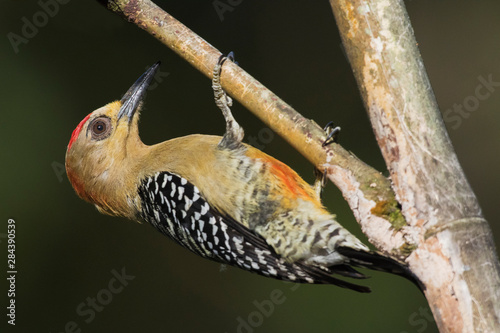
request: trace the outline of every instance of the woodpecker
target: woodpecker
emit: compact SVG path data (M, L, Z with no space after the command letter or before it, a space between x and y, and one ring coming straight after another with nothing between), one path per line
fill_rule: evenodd
M231 101L222 88L220 82L221 67L228 57L221 57L214 68L212 83L216 104L222 111L226 122L226 131L222 137L196 134L176 138L150 146L144 144L139 137L138 121L145 94L159 66L159 61L147 70L132 86L122 98L92 112L81 121L72 133L67 149L65 164L68 178L78 196L94 205L102 213L148 223L173 240L200 256L266 276L296 283L331 284L361 292L370 292L369 288L340 279L337 275L358 279L367 277L352 267L363 267L395 273L414 281L414 277L403 264L374 252L338 223L335 218L321 203L319 193L287 165L242 141L244 132L230 112Z

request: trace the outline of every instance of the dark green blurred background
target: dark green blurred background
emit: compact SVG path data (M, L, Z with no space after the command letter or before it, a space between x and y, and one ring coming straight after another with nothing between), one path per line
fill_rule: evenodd
M17 45L17 53L7 37L9 32L22 36L23 20L43 19L42 6L35 1L3 0L0 5L1 28L0 57L2 189L0 196L2 215L0 234L1 262L6 262L7 218L14 218L17 224L17 332L28 332L108 332L436 332L435 324L429 319L426 301L408 281L382 273L369 273L373 278L365 282L375 291L368 295L330 286L293 286L204 260L173 243L149 226L102 215L75 195L64 173L63 166L66 147L71 133L81 119L91 111L121 96L149 64L162 60L163 82L149 94L140 127L143 140L149 144L192 133L223 134L224 122L219 110L214 106L210 81L146 33L109 12L95 1L68 1L24 44ZM304 115L322 125L332 119L342 127L341 144L380 171L385 169L349 66L343 54L338 33L328 1L241 1L220 19L211 1L157 1L163 8L223 52L234 51L241 66ZM428 73L442 112L472 99L482 77L500 83L500 3L496 1L419 1L406 2ZM447 122L449 132L462 165L499 242L500 153L500 88L463 117ZM266 152L289 164L309 181L313 179L311 165L280 138L260 140ZM343 224L360 236L359 227L336 189L330 185L326 191L325 202ZM233 111L249 137L268 133L263 124L237 104ZM2 310L0 329L6 326L6 266L2 265ZM123 270L130 278L123 288L112 277ZM87 299L97 297L104 306L92 314Z

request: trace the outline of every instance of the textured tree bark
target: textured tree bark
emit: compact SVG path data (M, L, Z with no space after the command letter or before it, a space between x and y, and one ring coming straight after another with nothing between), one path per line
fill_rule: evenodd
M377 139L390 173L394 191L408 225L399 231L416 248L407 259L411 270L420 278L427 288L425 293L439 328L441 332L500 332L500 269L491 232L458 161L448 136L423 64L406 10L402 1L392 0L330 0L345 48L357 81Z

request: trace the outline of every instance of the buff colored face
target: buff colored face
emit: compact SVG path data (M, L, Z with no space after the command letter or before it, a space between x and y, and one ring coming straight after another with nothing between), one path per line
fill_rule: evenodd
M105 182L112 174L112 170L118 165L124 161L128 150L135 146L128 141L130 133L136 131L137 115L131 125L127 117L117 118L122 104L119 100L96 110L84 118L74 130L68 145L66 157L66 169L68 177L78 195L85 200L97 204L101 204L105 207L110 206L97 193L102 193L100 184ZM89 179L94 180L89 184L83 184L82 179Z

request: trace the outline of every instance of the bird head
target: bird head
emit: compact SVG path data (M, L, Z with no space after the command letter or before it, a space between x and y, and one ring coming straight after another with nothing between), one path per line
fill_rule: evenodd
M138 130L138 121L140 109L147 90L159 66L159 61L146 71L132 86L126 93L121 100L110 103L94 111L85 117L78 125L73 132L67 148L65 163L67 176L76 192L81 198L95 204L99 211L116 216L123 205L130 205L130 197L122 190L126 189L127 173L118 174L117 170L123 170L134 171L133 159L126 156L137 156L145 145L140 140ZM130 154L133 149L135 154Z

